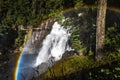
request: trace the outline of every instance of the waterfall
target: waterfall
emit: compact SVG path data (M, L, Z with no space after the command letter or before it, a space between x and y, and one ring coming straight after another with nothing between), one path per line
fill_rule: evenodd
M67 29L63 28L60 24L57 23L59 22L55 22L53 25L52 29L50 33L51 34L48 34L46 38L44 40L42 44L42 48L40 50L38 55L36 59L35 66L37 66L41 64L42 63L49 61L50 58L53 58L53 61L56 61L61 59L63 54L64 54L67 49L69 49L68 41L70 34Z
M43 27L43 30L39 31L37 31L33 32L33 34L31 38L30 38L22 52L18 65L17 71L16 74L16 80L30 80L34 77L38 76L44 72L48 69L48 67L52 66L51 62L54 63L54 62L59 60L61 59L63 54L64 54L66 50L70 50L70 48L68 44L68 40L70 36L70 32L69 34L68 29L66 29L57 22L54 22L53 25L50 21L52 28L50 32L45 38L42 43L42 46L40 42L41 41L46 32L44 31L46 31ZM48 24L46 25L50 26L50 24ZM45 26L46 24L46 23L44 24Z

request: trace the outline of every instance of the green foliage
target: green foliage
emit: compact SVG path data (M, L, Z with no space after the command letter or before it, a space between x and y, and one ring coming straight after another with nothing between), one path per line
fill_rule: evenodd
M111 10L110 9L107 13L106 18L106 28L105 43L105 49L104 49L106 53L109 53L107 54L112 53L119 56L119 51L120 47L119 43L120 45L120 30L119 26L120 28L119 19L120 14L117 12L113 12L113 14Z
M79 50L81 47L82 46L80 40L79 39L79 35L72 34L70 38L72 43L72 48L77 49L75 50Z
M42 1L42 2L38 0L21 0L13 1L15 0L10 1L10 0L5 1L1 0L1 9L0 13L2 13L3 17L1 21L2 21L2 24L10 22L9 23L9 24L24 25L35 25L41 21L42 20L48 17L49 14L54 13L57 11L61 10L62 8L62 0L48 0L50 1L46 0Z
M64 59L58 62L56 62L58 63L54 65L50 70L50 71L48 70L43 77L43 80L46 79L50 79L50 80L54 79L54 78L58 80L59 79L61 79L59 78L66 75L70 75L72 73L80 70L81 71L83 69L89 68L88 67L92 64L90 63L94 64L91 62L94 62L93 59L89 59L89 58L84 56L84 57L77 56L73 56L71 57L66 60L64 60ZM52 74L51 71L54 73L55 73L55 76L54 77L49 74Z
M94 55L93 51L91 50L89 50L88 56L89 56L93 57Z
M111 52L117 52L120 47L118 43L120 42L120 35L118 31L120 30L116 29L115 25L114 27L109 27L106 32L105 46L106 51Z
M83 5L83 0L75 0L75 4L77 5L74 6L78 6Z
M70 80L80 80L82 76L83 77L87 77L82 75L86 75L88 76L87 79L90 80L110 80L108 79L112 80L110 79L114 80L118 79L119 80L120 76L120 72L119 74L120 69L119 64L120 66L119 62L120 64L120 58L119 60L120 56L115 56L114 58L110 59L106 56L107 57L103 57L105 58L100 62L95 62L93 58L86 56L80 56L76 55L65 59L63 59L55 64L55 65L46 72L45 73L42 77L42 80L48 79L51 80L67 80L65 79ZM40 78L41 78L41 76L37 78L36 79L36 80ZM50 76L53 75L55 76Z
M33 26L37 24L42 20L47 18L53 16L52 14L51 16L48 14L51 14L61 10L62 8L63 10L62 3L63 0L46 0L42 1L38 0L0 0L0 42L3 44L0 44L0 49L6 48L4 47L9 48L7 47L13 48L14 44L14 42L16 47L20 46L23 43L24 35L23 36L24 31L22 34L20 30L17 31L18 27L16 26L20 25L24 25L25 27L29 25L33 25ZM1 48L2 46L3 48ZM14 26L16 27L13 27Z
M63 19L65 19L63 13L59 13L59 15L56 15L56 21L61 25L65 26L63 23Z
M71 39L71 44L72 48L76 49L77 51L83 48L86 50L82 51L88 54L91 49L93 53L95 49L94 50L95 46L95 26L92 25L95 24L96 16L92 16L95 15L96 10L94 9L86 9L82 8L84 9L74 9L70 11L64 13L65 18L65 22L63 23L64 27L69 29L69 31L71 34L70 41ZM80 14L81 12L81 16L78 16L78 14Z
M119 69L120 67L117 66L119 66L119 62L114 62L116 63L113 62L109 65L107 65L107 64L100 67L93 69L95 70L90 70L89 74L90 72L89 76L89 80L97 80L95 79L102 80L110 80L108 79L112 80L110 79L115 80L119 80L120 76Z
M20 47L24 42L25 31L19 30L18 31L18 36L15 40L15 47Z
M20 46L23 44L23 40L19 37L17 38L16 38L15 42L15 46L19 47Z

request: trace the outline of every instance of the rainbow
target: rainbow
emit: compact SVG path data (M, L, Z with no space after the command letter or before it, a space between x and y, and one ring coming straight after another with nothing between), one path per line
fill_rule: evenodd
M14 75L14 80L18 80L17 77L18 79L17 75L18 76L17 74L19 69L19 67L21 60L22 56L22 52L21 52L16 63L16 65Z
M18 76L19 68L22 56L22 52L21 52L16 63L16 66L14 72L14 80L20 80L18 79L19 77ZM74 7L61 11L62 12L69 11L73 9L86 8L96 8L98 6L94 5L89 5L91 6L80 6ZM108 9L118 12L120 12L120 8L112 7L108 7ZM57 13L56 12L56 14L57 14Z

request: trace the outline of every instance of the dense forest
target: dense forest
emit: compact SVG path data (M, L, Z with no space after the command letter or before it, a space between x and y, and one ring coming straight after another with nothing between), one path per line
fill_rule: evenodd
M107 9L106 15L106 19L105 30L106 28L105 35L105 39L104 44L105 44L103 53L105 57L99 62L95 61L95 51L96 41L95 43L96 38L95 33L96 35L96 28L97 12L97 8L95 8L98 4L98 0L41 0L0 0L0 71L1 69L0 78L2 80L11 80L12 73L7 73L9 69L8 66L13 67L13 65L11 66L9 65L11 60L11 55L16 57L17 59L16 55L20 55L18 54L13 53L22 46L23 47L25 35L27 34L27 31L21 29L20 25L23 25L23 28L28 29L29 29L29 26L38 27L41 23L43 21L47 20L48 18L55 17L57 16L58 20L62 17L70 18L67 22L67 19L62 25L66 26L67 25L72 25L71 32L74 34L72 34L70 39L72 48L74 48L78 55L82 55L78 53L83 53L84 57L77 57L73 56L69 58L66 62L62 62L65 60L62 60L58 63L62 65L67 64L64 66L64 70L68 68L68 72L57 72L56 68L57 64L50 70L46 72L44 76L46 80L48 79L53 80L108 80L110 79L115 80L119 80L120 78L120 72L119 74L120 68L120 59L119 61L120 55L120 13L116 11L112 11L111 9ZM119 9L120 7L120 0L107 0L107 7L110 8L114 8ZM79 8L84 8L80 10L85 12L85 13L82 18L76 17L77 12L79 12ZM75 65L73 69L72 68L70 73L69 71L69 67L66 66L70 66ZM73 9L72 12L68 9ZM64 13L59 15L58 14L62 12ZM74 9L77 7L76 12ZM84 7L88 7L85 10ZM36 79L39 80L39 77ZM52 72L51 74L48 72ZM95 26L92 25L94 24ZM63 74L58 74L61 73Z

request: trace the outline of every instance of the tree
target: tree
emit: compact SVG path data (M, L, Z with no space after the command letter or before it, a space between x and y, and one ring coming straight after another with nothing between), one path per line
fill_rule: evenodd
M96 59L97 60L101 60L101 59L103 56L103 51L105 36L105 20L106 14L107 4L107 0L99 0L99 4L97 17L96 26L97 24L96 33L96 57L95 55Z

